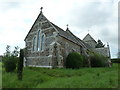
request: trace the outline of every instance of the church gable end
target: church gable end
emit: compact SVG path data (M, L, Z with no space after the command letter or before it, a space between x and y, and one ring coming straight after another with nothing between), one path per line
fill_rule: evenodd
M45 31L46 29L51 28L52 29L53 28L49 21L48 20L43 14L41 11L40 13L32 26L25 39L25 42L27 38L28 40L28 37L32 37L30 35L33 33L37 33L38 29L41 29Z
M95 48L95 47L97 44L97 43L92 37L89 33L84 37L83 41L88 44L92 47Z
M26 49L26 55L25 57L27 61L27 63L30 67L30 65L41 66L51 66L48 64L50 64L48 56L49 56L49 52L50 44L55 41L54 33L56 32L56 31L47 18L43 15L42 11L41 11L34 23L27 35L25 39Z

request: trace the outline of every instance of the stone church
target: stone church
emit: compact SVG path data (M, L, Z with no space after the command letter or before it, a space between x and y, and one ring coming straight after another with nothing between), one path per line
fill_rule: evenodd
M25 53L24 64L25 66L42 67L52 68L56 67L60 68L65 67L65 62L67 55L71 52L77 52L84 55L89 56L87 53L87 51L91 50L95 52L97 52L104 55L109 58L110 58L110 54L109 45L107 47L99 48L95 48L95 47L97 43L91 36L90 34L87 34L83 40L80 39L71 32L68 27L66 28L68 29L64 30L59 27L53 23L48 20L43 14L42 9L41 10L41 11L31 28L24 40L25 42Z

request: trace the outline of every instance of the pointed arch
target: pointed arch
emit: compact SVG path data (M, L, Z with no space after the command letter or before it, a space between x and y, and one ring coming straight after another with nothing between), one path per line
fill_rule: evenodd
M39 30L37 34L37 51L40 51L40 47L41 37L40 39L41 35L41 30Z
M33 39L33 51L36 51L36 35Z
M45 34L42 34L41 39L41 51L44 50L45 42Z

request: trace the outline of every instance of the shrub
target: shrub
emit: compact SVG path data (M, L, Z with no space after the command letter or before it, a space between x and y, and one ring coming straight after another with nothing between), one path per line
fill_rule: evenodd
M5 71L8 72L13 72L16 68L16 59L18 59L12 56L11 57L7 57L4 61L3 64L4 62Z
M74 69L75 68L79 68L83 66L83 58L80 54L76 52L73 52L69 54L66 59L66 68L70 68Z
M97 53L92 53L94 54L90 55L91 67L105 67L106 65L107 58L104 56Z

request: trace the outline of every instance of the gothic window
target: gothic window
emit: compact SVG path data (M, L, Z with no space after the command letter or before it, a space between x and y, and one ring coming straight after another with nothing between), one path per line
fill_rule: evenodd
M41 37L41 51L44 50L45 40L45 35L44 33Z
M37 37L37 51L41 50L40 49L40 33L41 33L39 29Z
M36 49L37 51L41 51L44 50L45 37L45 34L41 33L41 30L39 30L37 34L37 40L35 41L37 41L36 45Z
M33 39L33 51L37 50L36 49L36 35Z

